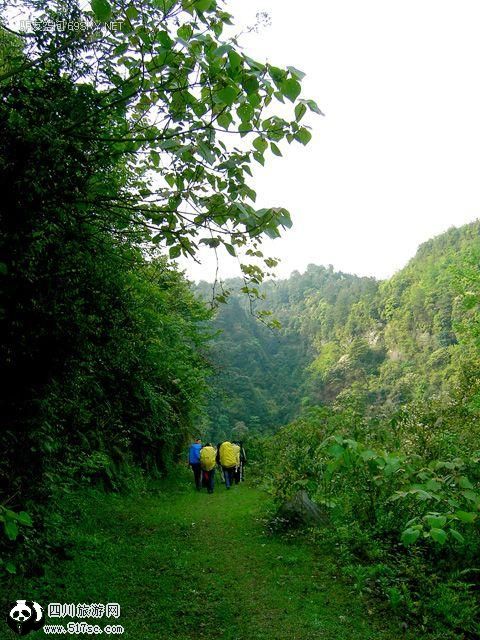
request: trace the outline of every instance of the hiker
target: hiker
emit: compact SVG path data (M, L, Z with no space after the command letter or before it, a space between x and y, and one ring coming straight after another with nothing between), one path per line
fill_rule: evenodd
M238 452L239 462L235 472L235 484L239 484L239 483L244 481L244 466L246 462L246 456L242 441L234 441L234 446L238 447Z
M219 446L218 455L219 461L223 471L226 488L230 489L234 479L235 470L237 466L238 456L233 444L229 441L225 441Z
M209 494L212 494L214 490L214 480L217 450L208 442L200 451L200 461L202 472L203 480Z
M245 449L242 441L239 442L240 446L240 478L243 483L245 480L245 468L246 462L247 462Z
M201 474L200 453L202 446L200 438L197 438L194 443L190 445L189 450L189 457L188 462L193 471L195 484L197 490L201 490Z
M232 444L236 460L236 464L233 476L236 485L239 484L240 462L240 447L238 442L234 441Z

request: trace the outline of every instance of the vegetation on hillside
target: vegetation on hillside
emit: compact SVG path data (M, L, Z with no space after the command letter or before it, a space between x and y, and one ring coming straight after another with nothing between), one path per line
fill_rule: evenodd
M253 60L241 49L221 0L147 0L126 4L118 0L95 0L82 9L77 1L19 1L18 7L30 21L26 31L15 32L7 4L0 4L0 184L3 196L0 223L1 363L4 383L1 410L4 422L0 437L0 577L14 585L49 571L56 556L65 558L76 515L64 508L85 484L110 492L145 489L147 476L160 476L176 462L191 435L203 433L216 441L231 437L245 439L255 471L278 504L305 490L323 511L325 523L309 532L318 550L336 561L358 591L391 607L403 622L442 639L475 638L479 633L480 473L480 222L452 230L424 244L407 266L384 283L315 265L280 282L266 280L277 262L260 251L263 236L274 238L291 225L290 215L283 207L256 208L252 168L291 142L309 143L308 112L321 113L315 102L301 97L302 71ZM201 246L239 258L242 277L214 289L215 312L210 307L211 285L189 283L173 261L181 255L195 259ZM260 563L269 559L278 539L272 537L270 550L255 549ZM302 634L317 624L313 617L303 621ZM295 589L301 593L302 570L295 572ZM279 518L272 523L281 529L290 525ZM279 589L274 597L285 604Z
M303 489L324 510L326 523L318 528L318 544L339 548L343 571L362 594L387 602L400 618L443 638L477 637L480 627L477 593L480 581L477 559L480 549L480 462L479 399L480 339L479 324L480 222L447 232L423 245L406 267L385 283L349 276L311 265L305 274L263 287L265 308L273 311L283 325L276 338L268 328L257 325L238 296L218 311L214 324L224 331L214 339L217 377L221 389L210 412L215 435L229 423L264 454L265 484L280 505ZM286 416L295 417L289 425L281 428ZM276 434L259 440L259 434ZM289 525L279 519L276 526Z
M241 300L239 281L226 281L233 300L218 310L214 326L222 331L214 341L213 360L218 372L215 383L222 392L216 399L210 413L215 412L214 424L242 421L254 431L273 431L300 413L300 409L321 404L340 406L350 412L390 417L407 404L439 403L447 413L450 406L461 404L470 417L469 431L479 428L476 411L478 358L478 295L480 222L454 229L425 243L406 267L385 282L334 272L332 268L310 265L304 274L295 273L287 280L265 283L260 290L265 299L256 303L257 309L270 311L282 326L276 333L254 321L249 304ZM206 286L202 283L198 289L205 295Z
M262 258L259 246L264 235L274 237L291 224L289 213L281 207L255 208L256 195L250 184L252 162L263 166L267 154L279 154L282 141L306 144L310 138L305 112L320 112L315 102L301 98L302 72L292 67L283 69L253 60L240 48L221 0L120 2L97 0L87 3L41 0L17 3L13 14L3 2L0 7L0 180L3 197L0 226L2 331L0 346L4 387L1 410L5 425L0 434L0 563L7 572L24 571L38 551L51 523L51 507L77 482L88 481L114 490L130 484L140 470L153 475L164 470L179 453L204 410L209 366L205 351L210 333L209 312L171 260L183 255L194 257L201 245L241 256L246 288L262 279L271 262L250 265L250 257ZM26 28L16 33L17 10Z

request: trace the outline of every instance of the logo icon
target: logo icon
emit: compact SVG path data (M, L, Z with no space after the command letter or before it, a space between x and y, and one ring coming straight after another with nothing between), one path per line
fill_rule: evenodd
M23 636L27 634L31 631L39 630L44 624L44 617L43 608L36 602L24 600L17 600L15 604L11 605L7 614L6 621L10 628L18 635Z

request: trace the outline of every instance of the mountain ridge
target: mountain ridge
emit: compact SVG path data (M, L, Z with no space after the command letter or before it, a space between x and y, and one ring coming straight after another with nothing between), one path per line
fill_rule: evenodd
M476 249L480 248L480 220L461 227L453 227L422 244L406 265L389 279L382 280L334 271L332 266L309 265L303 274L294 272L289 279L265 282L259 289L266 299L257 303L257 309L270 310L283 326L276 335L255 320L239 290L240 279L230 280L224 284L233 291L230 300L217 311L215 326L223 332L215 339L211 353L214 366L218 373L214 384L221 392L209 402L210 421L220 435L239 422L256 431L272 431L300 414L302 408L319 404L332 404L352 394L376 409L394 409L406 403L431 396L448 398L458 372L455 366L459 313L458 273L465 261L474 259Z

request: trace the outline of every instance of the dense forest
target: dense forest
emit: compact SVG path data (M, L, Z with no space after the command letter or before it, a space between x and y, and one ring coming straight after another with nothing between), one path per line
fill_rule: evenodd
M216 373L213 386L218 390L209 408L213 426L222 430L238 421L256 433L273 432L308 407L318 405L344 406L361 413L391 416L407 404L437 403L443 410L460 399L459 389L468 386L468 401L463 397L464 410L472 409L470 429L475 425L476 381L476 362L471 328L475 320L476 272L479 258L480 224L476 222L461 228L455 228L423 244L408 265L385 282L337 272L331 267L310 265L304 274L296 272L286 280L265 282L260 288L265 300L257 300L253 307L241 292L242 282L234 279L224 284L231 294L228 303L220 307L213 321L218 333L214 340L212 359ZM281 329L272 329L255 319L258 311L268 309L281 325ZM201 282L199 289L204 296L211 294L211 286Z
M479 378L480 222L453 229L423 244L408 265L385 282L338 273L329 268L310 265L304 274L295 273L287 280L263 284L264 300L257 301L256 308L272 311L283 326L275 332L255 320L251 305L238 295L239 282L227 282L232 298L215 316L214 325L222 331L214 339L214 379L220 392L211 400L212 432L221 439L226 424L262 451L269 470L265 482L280 504L305 489L334 527L318 534L342 550L341 565L360 591L387 601L398 614L415 619L439 637L477 637L478 629L477 591L480 576L475 557L479 547L478 514L480 499L478 491L480 448ZM286 525L279 515L278 526Z
M264 575L253 574L267 605L264 617L237 569L238 595L265 626L258 638L270 640L269 622L290 603L286 575L271 567L296 543L301 566L293 572L299 610L307 588L321 589L308 568L317 555L332 564L331 574L378 622L386 610L414 637L460 640L479 637L480 538L480 222L453 229L423 244L407 266L385 282L334 271L334 267L313 265L283 281L272 278L277 261L261 252L262 238L276 238L293 224L283 206L257 207L252 169L297 143L305 147L311 139L309 118L323 114L315 102L302 96L303 71L253 60L239 44L232 17L220 0L146 0L142 2L34 0L16 3L28 26L18 31L11 24L8 3L0 3L0 302L2 387L0 446L0 556L1 606L27 592L57 598L51 587L69 590L76 579L47 582L56 571L83 575L85 591L102 587L100 547L119 554L103 576L126 561L127 576L137 575L147 553L145 577L170 593L172 638L211 637L211 630L197 624L211 586L206 580L203 591L190 588L188 543L202 539L212 557L231 558L222 518L236 523L236 541L246 563L251 542ZM185 448L198 435L216 442L231 438L245 441L249 484L230 513L225 491L210 511L184 480ZM180 256L196 261L202 248L239 258L241 277L227 282L191 283L175 262ZM313 527L286 515L285 506L300 498L319 516ZM194 598L201 598L188 634L173 635ZM309 638L322 623L311 610L311 617L293 637ZM146 601L156 625L136 638L158 637L156 602ZM111 597L129 581L123 575L108 584ZM215 513L197 538L192 532L199 518ZM145 598L143 584L126 599ZM240 637L232 627L221 636L229 640ZM229 575L223 596L237 583ZM88 596L76 590L80 603Z
M181 255L194 259L201 245L240 256L247 288L263 278L270 263L250 265L264 234L274 237L291 225L289 212L280 207L254 208L256 195L250 184L252 162L263 165L267 154L278 152L281 142L306 144L312 135L300 120L309 112L321 113L315 102L301 97L302 72L257 62L238 49L234 35L223 34L233 25L232 16L213 0L146 2L137 6L98 0L82 8L75 2L44 1L17 5L25 28L19 30L6 26L12 16L3 5L0 35L0 177L2 194L1 227L1 356L3 379L0 475L1 515L7 544L13 548L21 526L30 527L33 513L38 531L47 526L43 505L52 504L72 482L93 479L110 489L122 487L137 469L152 475L164 472L188 440L205 405L210 364L206 354L210 312L172 261ZM246 138L242 149L224 144L221 133ZM275 114L274 103L291 104L290 120ZM17 565L7 559L7 571L15 572Z
M335 331L346 323L352 305L371 298L378 288L375 280L336 272L332 268L310 265L304 274L295 273L286 281L266 281L260 288L262 299L251 301L241 293L243 283L240 279L228 281L224 284L229 292L228 302L219 307L213 321L217 333L213 341L212 362L215 372L212 386L216 390L208 408L208 415L213 426L224 431L237 422L241 422L255 433L271 433L297 415L306 404L322 401L325 385L316 384L312 379L311 369L322 334L334 342ZM266 324L258 314L267 310L279 325ZM203 296L208 296L212 286L201 282L198 288ZM306 397L309 380L312 387L312 400Z

